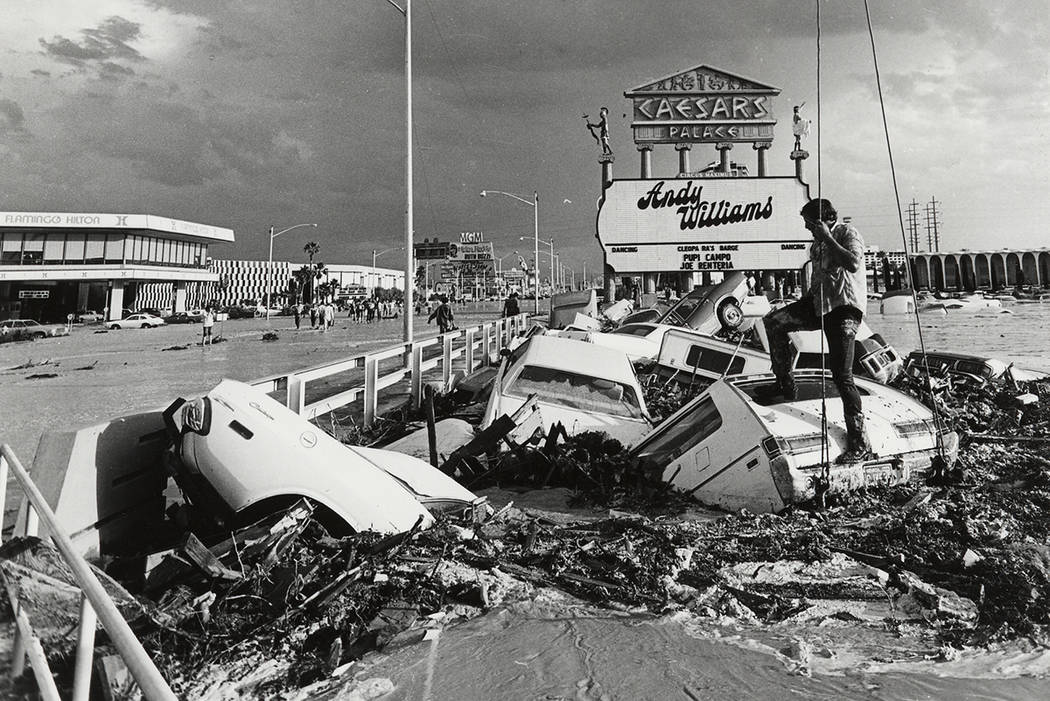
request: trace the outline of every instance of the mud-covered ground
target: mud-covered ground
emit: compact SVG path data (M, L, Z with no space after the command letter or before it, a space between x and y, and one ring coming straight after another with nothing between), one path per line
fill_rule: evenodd
M1050 461L1043 457L1050 436L1050 383L956 390L940 394L939 411L964 436L957 468L928 484L875 488L792 509L780 514L695 514L697 505L638 472L618 443L590 433L547 448L530 471L525 460L487 482L498 511L460 515L427 530L385 539L369 532L336 539L305 511L271 529L275 516L235 548L213 547L230 574L218 578L187 567L160 587L136 591L145 605L134 621L144 643L178 692L190 698L231 693L257 698L325 694L347 685L358 665L372 653L428 640L445 627L552 592L600 609L658 618L676 614L755 627L795 624L863 627L898 638L899 656L951 660L964 651L1005 642L1044 646L1050 629L1050 553L1049 549ZM571 510L550 511L508 504L508 488L536 489L539 481L567 495ZM808 674L813 651L803 646L787 655L799 673ZM1029 392L1039 400L1025 405L1016 399Z

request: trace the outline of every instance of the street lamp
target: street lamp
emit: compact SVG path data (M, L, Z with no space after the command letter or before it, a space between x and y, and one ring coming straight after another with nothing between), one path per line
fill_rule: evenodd
M266 318L269 323L270 315L271 300L270 296L273 285L273 269L272 265L273 259L273 239L296 228L307 227L316 227L317 223L301 223L282 230L275 233L272 225L269 230L269 250L267 274L266 309Z
M402 248L391 248L378 251L376 249L372 249L372 262L371 275L372 289L371 293L373 297L375 296L376 280L376 261L377 257L386 253L396 250L402 250Z
M538 218L538 191L534 191L534 195L532 201L508 192L491 190L483 190L480 194L481 197L485 197L490 194L497 194L506 196L534 208L534 258L536 267L535 274L534 300L535 304L534 309L535 313L539 314L539 270L538 257L539 253Z
M537 276L539 267L538 260L538 243L543 243L549 246L550 249L549 254L551 266L551 280L552 288L557 284L556 275L557 277L556 269L557 271L556 265L557 257L554 252L554 240L552 236L551 240L537 239L537 249L536 256ZM519 237L519 240L529 240L531 237Z

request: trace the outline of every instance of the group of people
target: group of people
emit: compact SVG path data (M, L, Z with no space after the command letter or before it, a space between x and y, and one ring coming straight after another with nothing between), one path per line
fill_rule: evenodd
M326 331L334 325L336 310L335 305L330 302L324 302L312 304L296 304L292 306L293 317L296 329L300 329L304 318L308 318L312 329L320 328L322 331Z

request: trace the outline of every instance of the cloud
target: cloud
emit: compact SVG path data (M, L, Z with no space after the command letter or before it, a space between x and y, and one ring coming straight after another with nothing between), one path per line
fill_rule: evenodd
M94 63L110 63L117 60L142 61L144 57L129 44L140 37L142 25L122 18L114 16L108 18L96 27L80 30L83 37L79 42L65 37L57 36L50 41L43 39L38 40L46 54L62 62L81 67Z
M25 118L24 113L19 104L12 100L4 98L0 98L0 134L21 133L25 133Z

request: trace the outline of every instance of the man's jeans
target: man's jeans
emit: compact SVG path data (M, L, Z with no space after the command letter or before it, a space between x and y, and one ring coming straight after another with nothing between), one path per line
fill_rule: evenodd
M863 312L851 306L841 306L824 315L823 325L828 342L828 366L842 401L850 448L864 447L862 401L853 379L854 341ZM821 328L821 320L816 314L812 298L806 296L801 299L769 314L763 319L769 340L772 369L782 390L789 396L793 395L794 383L790 370L791 351L788 336L789 332L804 330L817 330Z

